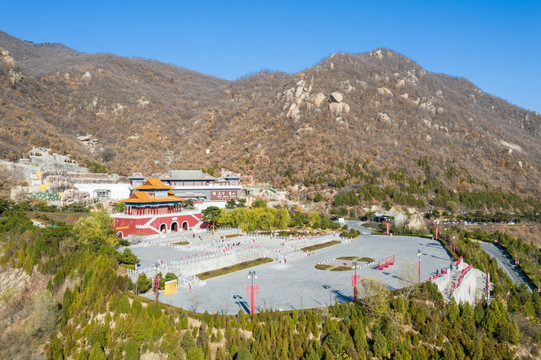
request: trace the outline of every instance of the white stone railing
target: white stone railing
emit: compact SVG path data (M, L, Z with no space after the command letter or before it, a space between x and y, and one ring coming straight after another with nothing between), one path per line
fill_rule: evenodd
M206 285L206 281L204 280L200 280L197 276L193 275L191 276L181 276L178 278L179 284L182 283L190 290L194 287L200 287Z
M170 272L166 263L162 263L159 267L152 266L144 268L134 269L136 270L127 269L128 276L129 275L139 275L144 273L147 274L151 274L155 273L162 272L162 275L164 275L168 272Z
M437 278L436 279L432 279L432 282L437 285L438 285L443 282L449 280L449 279L451 275L449 270L446 274L441 275Z
M244 255L258 253L265 253L264 248L253 248L255 249L233 250L228 250L224 252L217 252L206 255L199 256L196 254L191 255L189 258L176 261L175 260L171 261L171 266L175 266L178 268L181 266L194 263L208 260L230 255L234 254L238 256L240 255Z

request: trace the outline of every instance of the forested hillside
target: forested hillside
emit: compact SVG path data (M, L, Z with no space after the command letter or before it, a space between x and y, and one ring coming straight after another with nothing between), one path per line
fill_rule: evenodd
M27 296L29 289L10 287L1 289L0 311L1 316L0 358L38 358L42 355L51 359L137 359L143 356L161 359L368 359L372 358L415 359L486 359L535 358L541 356L540 339L541 298L523 288L515 288L496 263L465 236L459 236L455 254L464 254L466 262L475 262L477 268L490 272L495 285L493 302L489 305L481 303L474 308L467 304L445 303L435 285L426 283L392 293L374 279L364 278L359 289L364 298L357 302L309 310L280 312L268 311L253 315L224 316L219 314L198 314L134 296L134 285L125 274L125 262L131 262L129 257L113 248L116 243L107 214L100 212L81 219L71 226L58 223L56 228L39 228L34 226L16 206L11 210L4 211L0 223L1 269L4 274L22 270L41 286L36 285L32 297Z

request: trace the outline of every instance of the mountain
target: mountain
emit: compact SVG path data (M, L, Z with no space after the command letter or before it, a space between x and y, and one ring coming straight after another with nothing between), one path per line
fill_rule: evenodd
M142 171L147 174L172 168L195 168L224 167L241 172L278 187L294 184L320 190L344 180L346 186L353 186L356 181L351 178L351 166L362 165L362 171L376 177L400 168L413 179L434 174L445 180L449 189L475 190L489 187L538 197L541 189L541 115L525 110L484 92L466 79L428 72L412 60L389 49L378 49L364 54L333 54L315 66L298 73L262 72L232 82L152 60L121 57L109 54L89 54L78 52L58 44L34 44L0 33L0 120L0 157L12 159L22 156L34 146L42 146L71 155L80 162L103 162L110 170L126 174L132 171ZM91 135L98 142L79 141L81 135Z

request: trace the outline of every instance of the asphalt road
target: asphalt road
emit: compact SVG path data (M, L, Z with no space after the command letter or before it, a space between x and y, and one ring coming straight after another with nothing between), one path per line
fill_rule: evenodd
M514 261L506 251L493 244L484 242L478 242L484 251L497 260L499 267L504 270L506 274L510 277L513 282L518 285L525 283L532 292L534 289L533 285L531 284L529 280L519 267L520 266L515 265Z
M372 233L375 231L372 229L363 227L363 222L358 221L346 220L345 223L351 228L353 228L360 231L362 235L367 235Z

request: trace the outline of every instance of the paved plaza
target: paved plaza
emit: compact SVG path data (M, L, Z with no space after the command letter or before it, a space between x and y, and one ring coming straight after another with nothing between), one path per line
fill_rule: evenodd
M338 257L349 256L368 257L379 260L395 254L395 264L381 271L377 268L377 264L357 270L361 277L375 277L381 279L390 290L408 286L409 282L403 278L405 263L417 270L418 250L422 251L421 281L425 281L439 270L449 266L451 258L439 242L431 239L405 236L392 236L370 235L368 229L363 229L363 233L358 238L312 252L307 256L296 247L297 241L285 242L277 238L244 236L232 238L227 245L210 234L195 238L190 234L185 234L192 243L188 251L178 251L171 247L160 246L132 247L132 251L140 258L143 266L155 263L158 258L168 264L181 258L207 256L209 245L221 252L224 247L233 252L252 247L262 246L271 252L281 250L281 254L287 254L287 262L274 262L206 280L206 285L196 286L189 290L182 286L177 293L170 295L160 294L160 301L175 306L198 312L235 314L241 309L248 313L249 300L246 288L249 283L247 276L249 270L256 271L258 277L253 284L259 287L256 299L256 312L265 309L286 310L321 307L331 304L347 302L353 299L351 280L352 271L333 271L316 269L315 265ZM335 234L329 234L323 241L336 239ZM150 298L155 295L150 291L145 296ZM318 241L312 237L309 241ZM298 246L304 246L301 240ZM169 267L169 271L178 272ZM182 271L182 265L177 270Z

